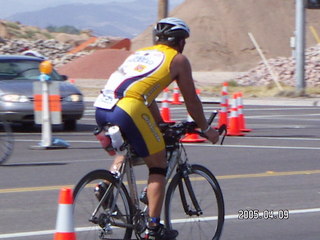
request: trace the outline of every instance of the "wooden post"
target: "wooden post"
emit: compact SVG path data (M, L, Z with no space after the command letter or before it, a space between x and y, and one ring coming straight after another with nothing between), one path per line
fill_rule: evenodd
M170 0L158 0L158 19L162 19L168 17L168 1Z
M320 39L318 34L316 30L313 26L309 26L309 28L311 32L313 35L313 36L319 45L320 42Z
M254 37L252 33L249 32L248 34L255 47L264 63L273 79L278 88L282 91L283 91L283 89L279 82L279 78L277 74L275 72L271 67L268 62L259 46Z

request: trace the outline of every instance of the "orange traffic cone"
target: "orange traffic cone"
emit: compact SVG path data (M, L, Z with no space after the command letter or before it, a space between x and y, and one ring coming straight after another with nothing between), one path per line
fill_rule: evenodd
M228 126L228 97L223 91L221 94L221 98L220 107L221 107L219 111L218 128L224 125Z
M239 123L240 131L245 132L251 132L252 130L253 129L248 129L244 126L246 125L245 123L245 119L243 111L244 106L243 105L242 96L243 96L241 92L240 91L237 95L237 101L238 111Z
M221 96L225 96L227 107L229 107L229 103L228 99L229 101L228 86L228 82L223 82L222 86L223 85L221 93Z
M180 101L180 94L179 89L176 83L175 84L173 92L173 98L171 104L175 105L179 105L183 103Z
M228 126L228 106L229 108L228 99L228 89L227 91L228 83L224 81L222 91L221 90L221 95L220 108L218 117L218 124L216 128L217 129L224 125Z
M165 88L163 94L163 98L164 98L162 102L161 113L162 118L164 122L170 123L174 123L175 122L170 120L171 117L169 105L169 102L168 97L169 99L168 92L169 92L168 88Z
M201 102L201 95L200 97L201 91L200 89L196 89L196 93L200 100Z
M198 134L194 133L189 133L185 135L180 141L184 143L192 143L205 142L206 140L206 139L199 136ZM193 121L193 120L190 115L189 113L188 115L188 119L186 120L190 122L192 121Z
M237 94L234 94L233 97L232 106L230 110L231 110L231 114L229 122L228 131L227 135L230 136L243 136L246 134L241 133L240 128L240 124L238 115L237 104L237 98L236 100Z
M60 192L59 199L59 203L57 216L56 225L56 232L54 235L54 240L76 240L76 236L74 231L73 212L73 199L72 190L69 188L62 188Z

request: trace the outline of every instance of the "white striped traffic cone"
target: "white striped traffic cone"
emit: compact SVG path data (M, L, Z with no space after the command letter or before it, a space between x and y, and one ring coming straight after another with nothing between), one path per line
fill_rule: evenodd
M234 94L233 96L231 109L230 109L231 111L229 123L227 135L230 136L243 136L246 134L243 134L240 130L240 124L238 115L237 102L237 98L236 100L237 94Z
M216 128L218 129L219 128L223 125L229 126L228 125L228 97L228 89L227 91L228 83L224 81L223 86L221 93L221 97L219 113L218 117L218 124Z
M239 122L240 131L245 132L251 132L252 130L253 129L249 129L244 125L246 125L245 118L243 111L244 107L242 99L242 95L243 96L241 92L240 91L237 95L237 104L238 108Z
M174 85L175 83L173 91L173 98L171 104L175 105L179 105L183 103L180 101L180 94L179 89L175 81Z
M164 99L162 101L161 112L160 110L161 116L164 122L169 123L174 123L174 121L171 121L171 117L169 105L169 101L168 98L169 100L168 92L169 92L168 88L165 88L163 92L163 97Z
M59 202L57 215L56 226L56 231L54 235L54 240L76 240L76 237L74 229L73 212L73 198L72 189L68 188L64 188L60 190L59 198Z
M228 108L229 101L228 103L229 98L228 87L228 82L223 82L223 85L221 95L224 96L225 96L227 106Z

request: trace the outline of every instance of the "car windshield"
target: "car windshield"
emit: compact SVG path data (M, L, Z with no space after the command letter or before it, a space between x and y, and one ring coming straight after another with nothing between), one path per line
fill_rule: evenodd
M11 60L5 59L7 60L0 60L0 80L39 80L40 73L39 68L40 61L24 60L16 60L9 59ZM63 81L63 80L62 76L58 74L54 69L53 72L50 74L51 80Z

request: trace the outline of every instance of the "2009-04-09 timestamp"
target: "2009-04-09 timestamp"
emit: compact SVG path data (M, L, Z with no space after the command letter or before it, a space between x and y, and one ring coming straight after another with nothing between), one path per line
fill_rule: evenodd
M238 212L238 219L243 220L254 220L265 219L263 220L275 219L284 220L289 219L289 210L276 210L278 211L272 210L265 210L261 211L257 209L243 209L245 210L240 209Z

